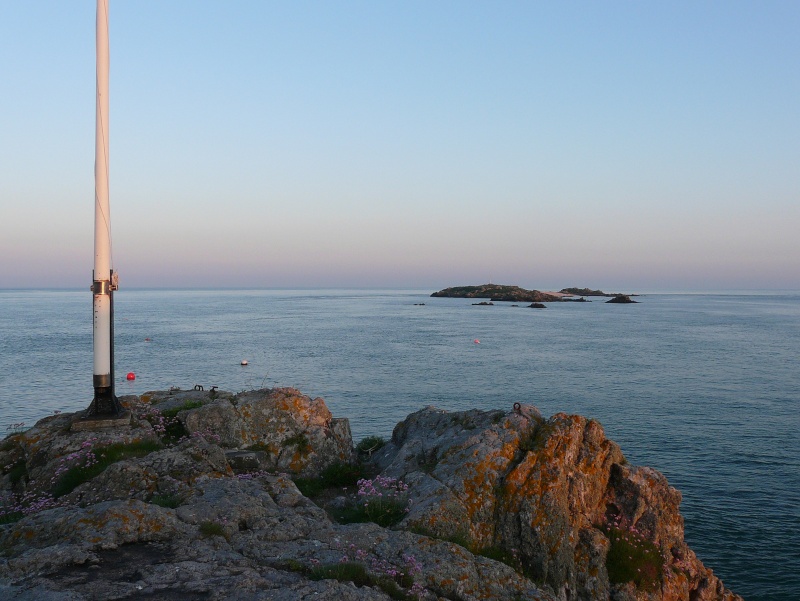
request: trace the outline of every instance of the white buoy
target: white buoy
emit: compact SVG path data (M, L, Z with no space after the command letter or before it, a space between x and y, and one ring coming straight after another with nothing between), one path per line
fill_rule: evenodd
M242 366L246 366L248 365L248 361L246 360L242 360L241 363Z

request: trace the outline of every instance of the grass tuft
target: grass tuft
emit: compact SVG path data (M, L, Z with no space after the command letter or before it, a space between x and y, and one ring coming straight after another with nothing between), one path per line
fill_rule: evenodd
M176 494L156 494L150 499L150 503L161 507L174 509L181 505L183 501L183 497Z
M368 571L363 563L352 561L314 566L308 573L310 579L317 580L333 579L345 583L352 583L358 587L377 587L392 599L399 601L407 601L413 598L405 591L391 578L387 576L375 576ZM404 581L410 587L413 583L413 579L410 584Z
M163 437L165 444L173 444L190 435L182 422L177 417L167 420Z
M530 428L520 437L519 446L520 450L527 452L532 452L539 451L544 448L547 440L557 428L554 424L541 420L534 426Z
M310 499L316 498L320 496L325 492L326 488L319 478L307 478L299 477L294 479L295 484L302 495Z
M203 403L200 401L186 401L180 406L174 408L161 411L161 413L165 418L170 419L175 418L179 412L197 408L202 407Z
M301 562L293 558L289 558L282 561L278 566L281 569L293 572L305 574L308 570L307 566Z
M469 533L465 530L461 530L448 536L441 536L430 530L422 526L417 525L410 528L409 530L413 533L444 541L453 543L465 548L471 552L475 551L475 545Z
M0 514L0 525L12 524L20 520L24 517L24 513L20 511L15 511L15 512Z
M28 477L28 472L24 458L19 460L11 466L7 474L12 485L19 483L22 479Z
M636 533L614 527L604 529L611 543L606 560L606 565L610 583L615 584L633 582L638 589L651 592L659 589L661 585L663 572L663 561L659 549L655 544Z
M210 521L204 521L199 524L199 533L205 538L209 538L215 536L220 536L228 540L228 536L224 528L221 523Z
M55 499L67 494L80 485L92 479L101 473L111 464L133 457L142 457L150 453L162 449L161 444L153 441L141 441L126 444L120 443L97 447L93 451L96 461L89 465L79 465L71 467L62 474L53 487L52 494Z
M360 479L364 476L364 471L361 465L344 463L335 463L325 468L321 473L320 478L327 487L343 487L356 485Z
M295 484L303 495L309 498L315 498L320 496L324 492L329 489L346 487L356 485L363 476L364 472L362 465L343 463L336 463L329 466L322 471L319 477L313 478L298 478L294 479Z
M19 446L19 434L10 434L0 442L0 452L6 452L18 446Z
M333 579L342 582L351 582L360 587L372 585L374 579L371 577L366 568L362 563L349 561L331 564L326 564L315 566L310 570L309 577L313 580L322 580Z
M378 476L372 480L362 479L358 481L357 501L331 511L332 517L341 523L353 523L372 522L384 527L389 527L397 524L406 516L409 510L408 485L398 479L382 476Z
M490 546L479 550L478 554L482 556L505 564L530 580L538 583L543 584L530 569L525 563L519 553L515 550L510 551L504 548L497 546Z
M356 445L355 450L362 455L370 455L384 446L386 442L381 436L368 436L363 439Z

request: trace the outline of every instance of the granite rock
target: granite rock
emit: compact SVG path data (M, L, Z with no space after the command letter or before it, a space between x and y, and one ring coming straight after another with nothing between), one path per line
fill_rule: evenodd
M600 423L579 416L558 414L545 421L534 407L516 404L512 412L446 412L430 407L409 416L395 428L391 441L374 458L382 472L410 483L413 503L401 527L460 542L475 552L506 555L520 571L549 588L559 600L626 598L645 599L728 599L737 598L699 561L683 540L683 522L678 510L681 496L656 470L629 466L618 446L606 438ZM655 546L662 560L650 582L633 588L606 569L614 531L626 532L643 547Z
M69 426L79 415L59 415L41 421L30 431L7 438L0 447L0 598L14 600L90 601L112 599L323 599L368 600L402 596L426 600L537 600L738 601L698 559L684 541L679 493L654 469L630 466L597 421L564 414L545 419L535 407L515 403L512 410L446 412L429 406L396 425L391 441L372 455L367 466L384 477L399 478L409 484L410 510L397 526L387 529L371 523L339 524L330 518L323 500L318 504L302 495L292 479L313 476L334 463L354 460L347 420L334 420L321 399L312 399L290 388L232 394L215 391L157 392L123 400L134 416L128 425L101 432L72 431ZM649 583L620 576L609 562L618 532L627 533L658 553L657 578ZM54 498L48 493L74 465L88 467L111 446L138 448ZM330 506L346 506L353 491L337 491ZM362 578L342 570L354 564L367 575Z

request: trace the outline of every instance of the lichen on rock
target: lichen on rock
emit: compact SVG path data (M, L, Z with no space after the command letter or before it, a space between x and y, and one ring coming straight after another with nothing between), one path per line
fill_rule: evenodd
M627 465L618 446L606 438L599 422L561 413L545 420L534 406L515 404L513 410L447 412L428 406L396 426L391 441L368 457L361 469L408 486L409 510L397 527L385 528L373 523L338 524L325 509L347 502L348 489L314 502L302 494L292 479L317 477L333 465L356 461L347 421L334 419L321 399L312 399L293 389L267 389L235 395L219 391L153 392L123 400L134 414L130 425L98 433L72 432L69 424L78 415L61 415L41 420L31 431L8 438L0 447L0 597L8 600L59 599L74 601L147 598L180 599L376 599L539 600L733 601L737 599L686 546L679 509L680 494L655 470ZM56 499L48 492L67 472L85 470L72 488ZM102 463L104 448L118 451L112 463ZM641 561L646 574L637 576L631 561ZM623 548L643 557L629 560L619 552Z
M462 412L450 414L430 407L413 414L396 427L391 442L380 451L375 460L383 471L411 483L413 505L402 527L461 542L475 552L503 553L521 572L550 589L559 600L623 598L630 593L637 599L735 599L689 549L683 538L683 522L678 510L681 496L656 470L628 466L618 445L607 439L599 423L579 416L558 414L545 421L534 407L515 405L515 410L499 417L497 412ZM610 549L609 526L632 533L642 545L651 544L660 551L657 573L630 591L629 582L614 582L607 571L606 560Z

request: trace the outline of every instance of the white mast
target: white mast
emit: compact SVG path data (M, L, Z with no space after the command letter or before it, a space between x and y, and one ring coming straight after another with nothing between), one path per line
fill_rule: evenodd
M108 0L97 0L96 29L96 142L95 169L95 212L93 294L93 338L94 368L93 372L94 400L89 409L89 415L99 417L114 417L120 414L121 408L114 392L113 345L113 292L116 288L116 277L111 268L111 243L108 174L109 142L109 50L108 27Z

